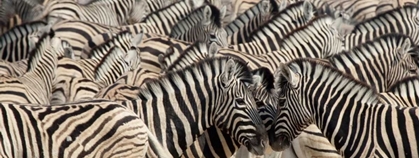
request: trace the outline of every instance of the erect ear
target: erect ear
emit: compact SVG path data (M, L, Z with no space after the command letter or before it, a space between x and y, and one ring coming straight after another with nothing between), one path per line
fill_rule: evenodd
M276 90L277 91L281 90L281 89L284 85L286 83L290 84L293 87L297 87L298 81L299 79L296 73L291 70L288 66L282 63L280 63L280 64L274 75L275 79L274 85Z
M226 6L224 6L220 8L220 17L219 15L220 19L224 19L224 18L226 14L226 10L227 10Z
M203 19L202 24L205 25L209 25L211 23L211 19L212 13L210 6L209 7L208 5L204 7L203 12Z
M314 7L312 3L308 0L305 0L303 4L303 10L305 18L305 19L309 21L309 19L311 19L314 15Z
M268 0L262 0L261 9L263 12L263 14L269 13L270 11L270 1Z
M397 64L402 60L404 60L407 56L412 55L409 52L411 48L411 42L409 38L406 38L403 42L400 47L396 48L395 57L395 61L394 59L393 65Z
M221 80L223 84L224 82L224 85L228 85L233 81L236 67L236 65L233 59L229 59L225 65L225 66L222 73L221 74Z
M278 5L279 6L278 10L279 9L278 11L282 11L284 9L288 6L288 4L286 0L282 0Z
M210 57L216 56L214 55L218 52L219 48L219 46L215 43L217 42L212 42L209 47L208 54L209 58Z
M132 39L132 41L131 45L135 47L139 44L140 44L141 40L142 42L143 33L138 33L140 34L136 34Z

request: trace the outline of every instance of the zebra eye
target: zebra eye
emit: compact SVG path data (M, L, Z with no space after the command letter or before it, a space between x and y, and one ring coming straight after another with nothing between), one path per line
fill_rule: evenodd
M212 39L216 39L216 36L214 34L210 34L210 38Z
M241 105L244 105L245 103L243 99L244 98L239 98L235 99L236 102Z
M256 101L257 108L258 107L262 107L266 105L261 101Z

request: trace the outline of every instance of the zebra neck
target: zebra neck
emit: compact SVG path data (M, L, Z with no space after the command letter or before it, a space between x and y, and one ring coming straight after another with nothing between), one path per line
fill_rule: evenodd
M210 92L204 93L199 90L206 87L207 90L219 89L211 85L214 79L205 79L207 80L188 77L181 80L183 82L175 83L179 81L167 81L170 85L157 84L151 83L147 83L141 87L147 87L140 90L140 99L128 101L124 103L127 107L137 113L149 128L157 137L161 144L170 151L172 155L181 156L183 151L193 144L197 137L201 135L214 124L210 116L213 112L216 98L213 93L218 93L216 92Z

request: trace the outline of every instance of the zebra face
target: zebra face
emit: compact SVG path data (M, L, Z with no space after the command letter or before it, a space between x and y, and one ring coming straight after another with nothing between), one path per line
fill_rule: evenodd
M224 71L221 73L220 78L223 91L220 99L224 100L222 105L227 105L217 109L213 117L216 125L217 126L224 131L232 135L233 138L243 145L247 147L250 152L256 155L263 155L267 139L267 134L261 119L256 109L256 104L252 95L248 88L249 84L252 80L249 73L239 72L240 69L247 69L246 66L241 68L241 66L231 60L229 60L224 67Z
M305 102L302 97L301 82L301 78L300 74L293 72L288 66L281 64L276 72L275 77L275 88L278 94L278 108L275 120L273 125L275 133L271 134L273 140L269 142L273 150L278 151L282 151L288 148L293 140L307 127L311 124L311 116L309 110L304 106L303 102Z

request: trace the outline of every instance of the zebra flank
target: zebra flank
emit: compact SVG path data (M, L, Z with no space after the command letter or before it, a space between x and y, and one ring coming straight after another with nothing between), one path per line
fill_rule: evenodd
M80 157L144 157L148 146L147 128L144 123L136 114L117 103L104 100L47 106L24 104L13 104L1 103L0 109L1 113L1 121L0 128L2 140L0 154L3 157L73 157L73 156Z

